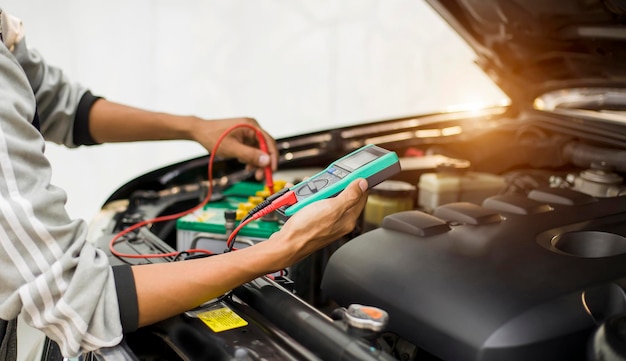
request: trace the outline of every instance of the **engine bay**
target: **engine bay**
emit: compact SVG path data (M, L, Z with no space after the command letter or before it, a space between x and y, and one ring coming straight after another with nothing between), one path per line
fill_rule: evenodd
M607 320L626 311L623 281L626 272L626 144L616 124L594 123L593 132L586 131L593 120L573 121L541 112L523 112L504 107L468 113L446 113L388 120L278 140L280 155L279 171L273 176L281 185L297 183L347 153L366 144L375 144L399 154L402 171L372 190L361 222L351 233L289 269L255 280L197 309L127 336L127 343L140 359L206 360L295 360L338 359L371 360L589 360L595 334ZM202 212L143 228L115 242L115 249L127 254L157 254L197 247L221 253L236 221L233 213L262 195L263 187L235 160L218 159L213 167L214 195ZM165 167L132 180L113 194L89 227L91 240L106 250L114 234L140 221L192 208L207 194L207 156ZM243 228L237 239L237 247L246 247L267 238L281 228L281 220L269 217ZM379 317L363 329L355 326L346 314L354 305L375 308ZM194 256L182 253L172 258L121 258L110 255L111 263L179 262ZM212 329L226 317L231 324L224 329Z

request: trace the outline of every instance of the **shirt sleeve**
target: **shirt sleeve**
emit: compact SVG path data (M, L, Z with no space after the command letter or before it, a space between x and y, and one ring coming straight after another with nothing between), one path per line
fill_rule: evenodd
M94 102L100 98L91 94L89 90L78 83L71 82L61 69L46 63L41 55L35 50L28 47L24 37L20 35L10 47L13 55L17 60L25 73L36 97L37 107L42 134L46 140L72 148L82 145L91 145L98 144L92 137L89 130L89 111Z
M70 219L65 210L66 195L64 191L50 184L51 167L44 155L45 141L32 124L40 97L50 102L61 101L61 106L43 105L47 118L41 123L52 137L73 145L71 131L67 127L68 119L61 120L62 125L52 124L59 113L68 113L62 118L73 117L75 107L86 92L73 87L60 87L61 95L53 95L54 90L40 91L36 101L31 83L20 64L6 46L0 42L0 177L0 309L0 319L11 320L21 313L25 321L58 343L64 356L73 357L82 352L115 347L122 341L123 335L114 273L104 252L86 241L87 226L84 221Z

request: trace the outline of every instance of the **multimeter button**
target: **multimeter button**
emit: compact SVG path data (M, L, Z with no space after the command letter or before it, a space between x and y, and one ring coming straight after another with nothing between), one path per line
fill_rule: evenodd
M340 178L344 178L347 174L347 172L339 168L334 168L334 167L328 169L328 173Z
M312 194L312 193L308 187L304 186L298 188L296 192L297 195L300 196L307 196Z
M321 189L325 187L329 182L328 179L319 179L319 178L312 181L307 182L306 184L301 187L297 189L296 194L300 196L307 196L316 193Z
M307 186L311 193L316 193L318 190L315 184L315 182L309 182L308 181Z

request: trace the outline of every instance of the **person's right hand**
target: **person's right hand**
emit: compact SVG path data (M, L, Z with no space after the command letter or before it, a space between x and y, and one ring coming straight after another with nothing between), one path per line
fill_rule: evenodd
M367 201L367 180L359 179L354 181L336 197L321 200L305 207L292 216L284 225L281 230L270 237L269 241L278 242L274 246L282 250L287 246L286 253L290 256L284 260L283 268L289 266L315 251L327 245L353 230L357 220Z

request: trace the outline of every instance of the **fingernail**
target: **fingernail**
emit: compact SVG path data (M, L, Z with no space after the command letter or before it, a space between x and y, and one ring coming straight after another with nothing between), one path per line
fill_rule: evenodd
M368 184L366 180L365 179L361 179L363 180L360 180L359 185L362 191L366 191L368 186Z
M265 154L264 154L259 157L258 164L260 166L265 166L269 165L270 161L270 159L269 155Z

